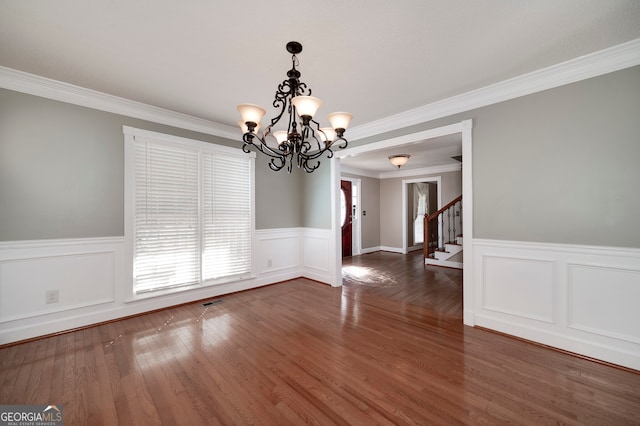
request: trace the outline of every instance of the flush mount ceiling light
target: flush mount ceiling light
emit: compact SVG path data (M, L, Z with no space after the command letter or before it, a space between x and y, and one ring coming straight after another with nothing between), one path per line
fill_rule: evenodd
M276 172L286 166L290 174L294 162L309 174L319 167L320 163L318 159L326 153L328 159L333 156L332 146L341 140L340 150L346 148L348 142L343 136L353 115L345 112L331 113L328 117L331 127L322 127L312 118L322 103L320 99L311 96L311 89L300 80L301 73L295 68L299 63L296 55L302 51L302 44L292 41L286 45L287 51L292 54L292 69L287 72L287 78L277 88L273 105L279 112L261 134L257 133L261 126L261 120L266 111L259 106L252 104L240 104L237 108L243 118L238 122L243 132L243 151L249 153L252 147L270 157L269 167ZM276 126L282 118L283 123L280 128Z
M399 154L397 155L393 155L388 157L389 160L392 165L397 167L398 168L399 168L404 165L409 161L410 155L408 154Z

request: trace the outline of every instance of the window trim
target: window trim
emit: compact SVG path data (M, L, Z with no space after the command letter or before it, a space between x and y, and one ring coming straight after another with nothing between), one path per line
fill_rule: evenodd
M130 302L162 296L169 294L183 293L192 290L255 278L257 274L258 267L257 263L255 231L255 152L246 153L239 149L216 144L127 126L123 126L124 142L124 223L125 245L123 253L123 263L125 271L125 287L124 302ZM249 276L240 278L236 276L215 280L201 280L198 284L174 288L170 288L135 294L134 289L134 265L135 195L135 181L134 177L135 165L135 137L153 140L171 146L185 147L203 152L216 153L244 158L248 157L250 162L251 210L251 271Z

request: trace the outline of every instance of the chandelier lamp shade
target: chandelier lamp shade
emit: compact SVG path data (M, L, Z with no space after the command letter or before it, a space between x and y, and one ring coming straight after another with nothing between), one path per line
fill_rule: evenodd
M405 165L409 161L410 155L408 154L400 154L396 155L393 155L388 157L389 160L392 165L397 167L398 168L399 168Z
M262 107L252 104L240 104L237 108L242 116L238 123L243 133L243 152L250 153L252 148L270 157L269 166L274 171L282 170L285 166L290 174L294 164L310 173L320 166L319 158L326 154L328 159L332 157L335 146L341 149L347 148L348 141L343 137L353 115L345 112L336 112L328 115L331 127L322 127L314 118L322 104L321 100L311 95L311 89L300 80L301 73L295 68L299 63L296 55L302 51L302 44L291 40L286 46L288 52L292 54L292 67L287 73L287 78L277 88L272 106L277 109L277 114L261 132L262 120L266 112Z

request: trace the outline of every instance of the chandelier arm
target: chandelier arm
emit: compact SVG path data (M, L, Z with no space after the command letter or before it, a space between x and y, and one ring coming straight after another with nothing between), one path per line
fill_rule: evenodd
M287 165L287 171L290 175L292 173L293 163L293 155Z
M246 153L252 152L250 148L252 146L259 151L273 159L277 159L283 162L286 162L287 152L280 152L276 151L267 145L265 141L261 138L253 133L248 132L244 134L243 139L244 142L242 150ZM260 144L257 144L252 141L257 138L260 142ZM280 166L281 169L284 166ZM282 149L279 147L280 151Z
M331 145L339 141L343 141L344 142L342 145L338 146L339 149L343 149L347 148L348 144L348 142L345 138L341 137L338 137Z
M314 160L321 157L326 153L328 154L327 158L332 158L334 154L332 150L330 148L326 148L320 151L316 151L311 154L309 154L303 153L299 156L306 160Z
M303 158L301 162L302 162L302 167L307 173L311 173L315 170L320 166L320 161L316 161L315 165L310 166L308 162L310 160L307 158Z
M274 171L278 171L282 169L286 164L286 158L282 157L284 158L276 159L278 158L272 158L269 163L269 165L270 169ZM281 164L276 164L276 160L280 160Z
M317 132L325 135L325 140L327 140L327 135L320 128L320 123L312 119L310 122L315 124L316 129L312 128L310 124L308 127L311 133L311 137L315 140L317 148L319 151L323 151L329 147L329 144L328 144L320 139L316 133L317 130Z

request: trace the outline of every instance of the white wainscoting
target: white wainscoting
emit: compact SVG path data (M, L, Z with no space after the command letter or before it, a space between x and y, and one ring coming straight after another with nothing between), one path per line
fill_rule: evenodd
M301 243L300 245L301 231L297 228L288 228L286 229L280 229L260 230L256 231L256 237L258 248L259 258L253 260L259 264L258 270L260 275L268 274L274 276L278 274L288 277L284 279L289 279L297 277L301 275Z
M44 314L113 302L115 298L117 249L122 239L94 239L90 242L82 241L59 240L52 242L28 242L13 244L9 247L5 244L0 251L0 323L8 322ZM46 303L46 291L57 291L59 301L50 304Z
M333 246L332 241L332 231L329 229L319 229L303 228L301 237L303 245L302 250L303 254L302 271L302 276L311 279L325 283L335 285L331 277L336 275L332 267L331 259ZM341 285L341 283L336 284Z
M283 229L260 230L256 232L259 249L259 275L270 277L272 282L277 282L298 277L304 277L332 285L332 275L336 273L332 270L330 261L331 229L289 228Z
M0 344L29 338L90 324L86 319L99 312L111 309L118 297L122 297L119 288L123 276L122 261L123 238L119 237L9 242L0 243ZM46 293L53 290L58 292L58 302L46 304Z
M0 243L0 345L59 332L167 307L254 288L303 276L312 279L330 284L335 271L330 268L330 230L298 228L255 231L254 276L248 279L214 285L206 285L184 291L131 300L132 279L126 272L125 237L29 241ZM46 304L46 293L50 290L58 290L58 303Z
M640 370L640 249L631 249L501 241L473 239L473 321L477 325L587 356L635 369Z

